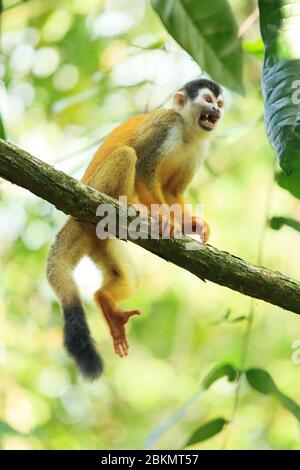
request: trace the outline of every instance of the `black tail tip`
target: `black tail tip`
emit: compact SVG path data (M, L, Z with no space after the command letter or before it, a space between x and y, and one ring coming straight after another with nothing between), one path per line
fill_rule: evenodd
M82 306L80 305L70 306L64 309L65 326L64 327L64 344L71 357L74 359L82 374L86 379L91 381L99 378L103 370L103 363L96 349L92 338L91 337Z
M82 354L80 358L75 357L73 356L79 368L81 373L85 379L91 381L95 380L100 377L103 371L103 362L99 355L96 351L93 344L93 349L87 350Z

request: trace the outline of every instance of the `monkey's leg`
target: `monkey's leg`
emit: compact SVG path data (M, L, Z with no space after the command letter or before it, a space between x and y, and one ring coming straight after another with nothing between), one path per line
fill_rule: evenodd
M122 241L109 239L103 240L99 240L95 235L93 248L89 254L92 259L101 270L103 274L104 279L102 288L97 291L94 296L96 303L100 308L109 327L113 341L115 352L122 357L128 353L128 344L125 332L125 325L131 316L141 313L137 310L129 311L123 311L118 305L119 302L131 296L138 284L138 278L133 269L133 261L124 246ZM131 147L121 147L106 157L87 184L113 197L127 196L129 203L135 202L134 188L135 182L136 153Z
M70 218L57 236L48 256L47 275L49 282L58 296L64 315L64 340L65 346L70 355L74 358L84 376L88 378L93 379L100 375L103 367L102 362L94 346L85 317L84 310L82 305L77 287L73 278L73 270L83 256L89 253L92 239L90 233L90 228L89 224L85 224Z
M128 343L125 331L125 326L131 316L140 314L140 310L125 311L118 306L119 302L130 297L138 287L139 283L139 279L137 271L134 267L134 263L126 249L123 245L125 242L110 239L101 241L97 240L98 245L91 254L91 257L98 267L100 267L103 274L103 285L94 295L95 302L101 309L105 319L109 327L113 342L115 352L121 357L128 355Z
M134 189L135 185L136 163L137 157L134 149L128 146L123 146L114 151L110 155L106 156L92 176L88 181L84 181L86 184L116 199L120 196L127 196L129 204L135 200L135 191Z

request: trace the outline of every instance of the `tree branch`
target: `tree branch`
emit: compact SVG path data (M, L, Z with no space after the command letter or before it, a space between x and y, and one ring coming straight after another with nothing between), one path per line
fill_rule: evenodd
M193 250L186 249L187 244L193 240L187 236L177 240L166 240L144 239L132 240L129 236L128 239L164 259L173 263L187 270L203 280L208 280L255 298L260 299L296 313L300 314L300 284L294 280L282 274L249 263L226 252L221 251L209 245L205 245L193 241ZM71 177L32 156L23 150L12 144L0 139L0 176L13 183L25 188L56 206L56 208L82 221L97 225L101 218L96 215L96 208L101 204L111 204L115 207L117 214L126 212L128 223L135 218L127 213L127 209L112 198L84 185ZM122 224L122 218L120 228L125 229L127 224Z

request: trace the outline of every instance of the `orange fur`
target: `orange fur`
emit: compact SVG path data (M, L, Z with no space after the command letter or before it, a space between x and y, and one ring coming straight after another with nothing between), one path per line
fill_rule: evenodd
M96 170L105 158L109 155L115 150L123 146L131 146L131 141L137 130L143 122L151 119L151 113L145 115L139 115L130 119L113 130L106 138L102 144L96 152L93 158L88 166L84 175L81 182L87 183Z

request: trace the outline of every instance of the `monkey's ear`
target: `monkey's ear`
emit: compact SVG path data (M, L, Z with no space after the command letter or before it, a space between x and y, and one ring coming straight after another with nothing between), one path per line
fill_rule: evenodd
M173 97L173 104L180 109L183 109L184 105L185 106L187 98L186 94L184 92L178 91L180 92L176 92Z

